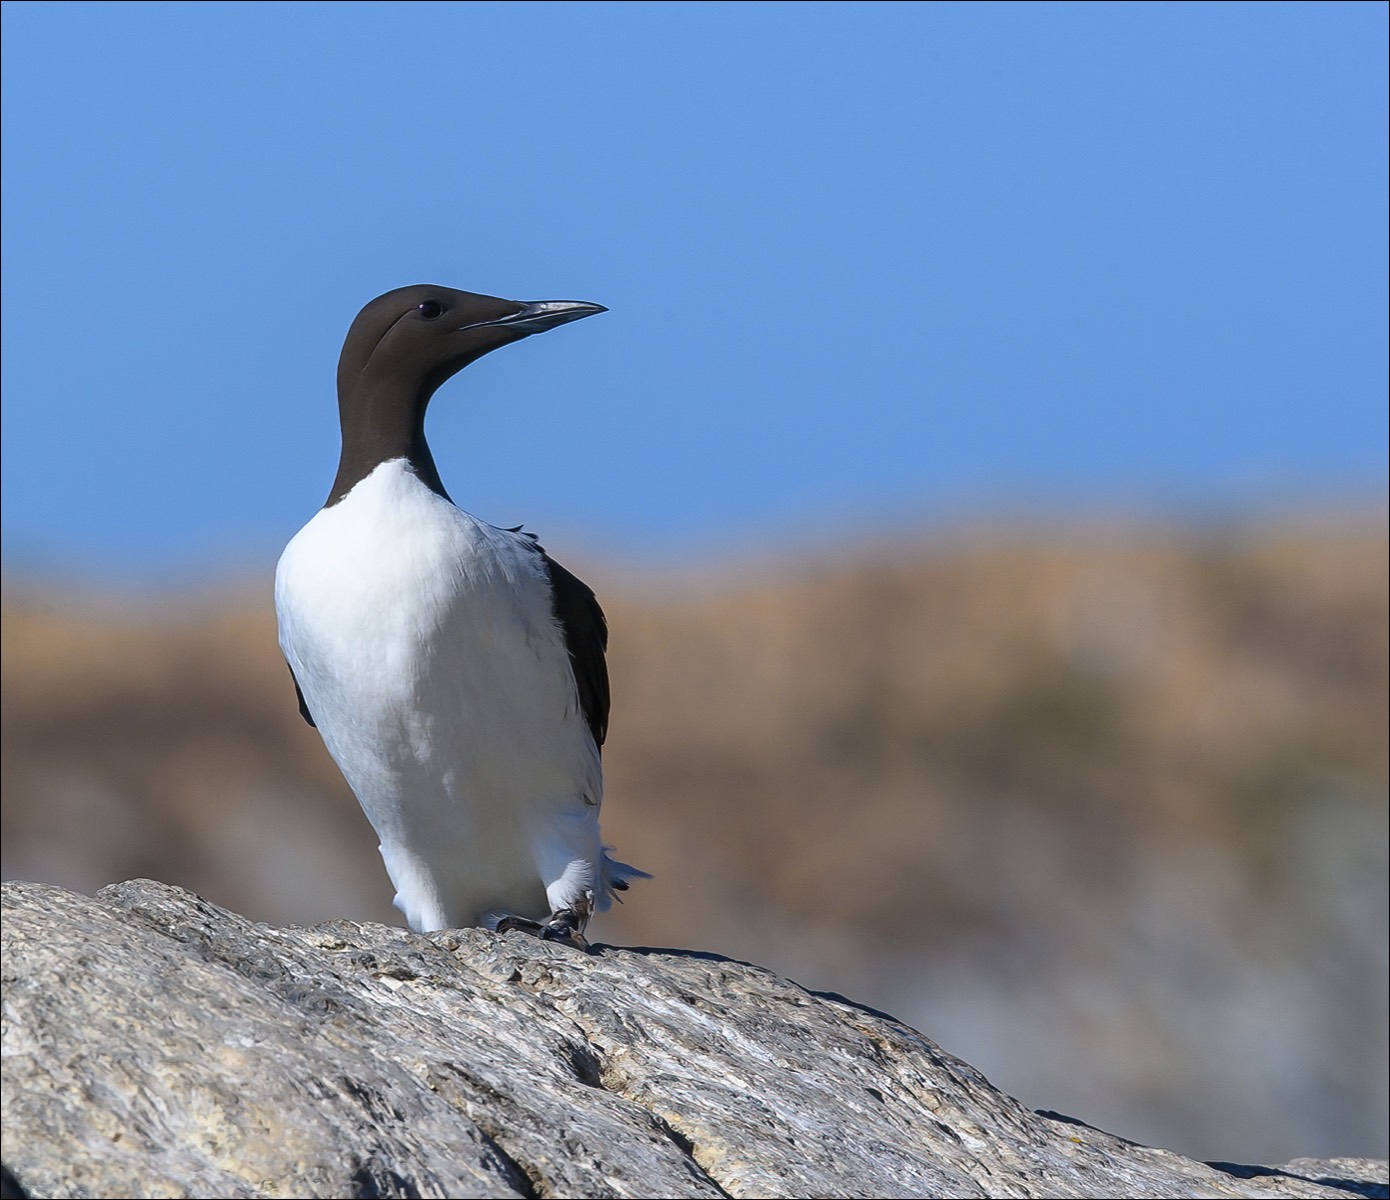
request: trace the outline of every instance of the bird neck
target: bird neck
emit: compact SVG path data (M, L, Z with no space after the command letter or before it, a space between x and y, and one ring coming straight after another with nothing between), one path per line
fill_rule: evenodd
M338 470L325 506L330 507L340 501L359 483L383 463L403 458L416 476L441 497L448 498L426 440L424 429L425 413L433 391L394 389L377 384L338 389L342 446Z

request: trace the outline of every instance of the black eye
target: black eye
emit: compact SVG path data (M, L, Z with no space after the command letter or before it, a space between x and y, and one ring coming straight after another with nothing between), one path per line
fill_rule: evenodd
M428 321L432 321L437 319L443 314L444 308L440 303L434 300L427 300L417 305L417 310L423 318Z

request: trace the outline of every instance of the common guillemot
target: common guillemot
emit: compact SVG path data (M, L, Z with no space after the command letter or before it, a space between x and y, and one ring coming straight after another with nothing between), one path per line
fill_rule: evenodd
M531 533L494 527L455 507L443 485L423 432L426 408L435 391L459 370L497 347L607 309L587 302L520 302L421 284L388 292L364 306L349 329L336 373L343 448L325 507L290 541L278 564L275 589L280 645L293 676L302 716L316 728L377 833L397 906L417 932L472 925L520 929L581 944L588 919L643 872L609 858L600 836L601 757L609 713L605 618L591 589L553 560Z

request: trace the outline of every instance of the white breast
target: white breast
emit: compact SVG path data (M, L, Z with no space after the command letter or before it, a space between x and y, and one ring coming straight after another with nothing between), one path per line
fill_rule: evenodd
M397 891L396 902L417 930L481 923L498 909L538 918L602 884L603 855L597 817L602 788L599 754L584 720L562 632L555 620L544 561L527 538L482 523L425 487L400 459L381 465L338 503L319 512L287 546L277 569L276 596L281 645L325 743L380 837L382 854Z

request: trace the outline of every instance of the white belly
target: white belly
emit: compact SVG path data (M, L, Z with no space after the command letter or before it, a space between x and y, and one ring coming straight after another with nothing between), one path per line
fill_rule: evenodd
M482 923L499 909L538 919L592 891L603 906L603 850L597 821L603 785L599 756L581 710L563 634L552 615L552 599L543 561L526 538L482 523L430 491L398 460L381 465L338 504L323 510L290 542L279 563L275 588L281 645L325 743L376 830L399 906L413 927L424 930Z

